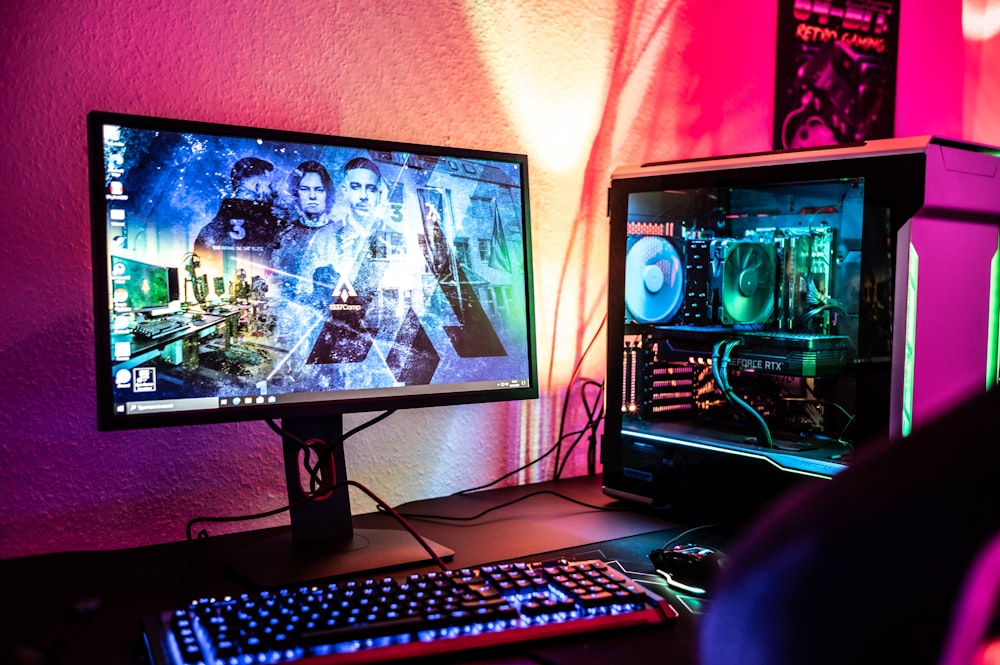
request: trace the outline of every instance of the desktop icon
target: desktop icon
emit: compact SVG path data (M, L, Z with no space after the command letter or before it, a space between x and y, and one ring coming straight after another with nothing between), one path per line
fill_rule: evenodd
M156 392L156 369L152 367L137 367L132 369L133 375L133 392Z
M115 342L113 354L115 360L127 360L131 358L131 342L127 341L120 342Z
M115 386L119 389L126 389L131 385L132 375L128 369L123 368L117 371L115 375Z

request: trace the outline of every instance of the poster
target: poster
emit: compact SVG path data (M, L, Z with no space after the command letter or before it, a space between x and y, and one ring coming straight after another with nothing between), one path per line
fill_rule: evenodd
M773 149L791 149L850 143L893 136L899 29L899 0L883 1L859 0L779 0Z

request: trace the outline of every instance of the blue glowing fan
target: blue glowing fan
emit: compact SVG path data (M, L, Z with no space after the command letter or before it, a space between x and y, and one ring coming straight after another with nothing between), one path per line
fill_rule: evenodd
M655 236L645 236L634 243L627 252L625 267L625 302L628 316L638 323L666 323L678 313L683 303L684 283L683 263L677 249L666 238Z

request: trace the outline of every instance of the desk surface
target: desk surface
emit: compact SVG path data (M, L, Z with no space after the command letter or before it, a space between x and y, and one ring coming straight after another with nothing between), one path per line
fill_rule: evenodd
M513 559L542 560L559 556L571 559L598 557L617 564L635 579L668 599L682 615L672 627L636 633L599 635L566 643L545 645L488 661L493 664L538 663L566 664L656 662L684 664L694 662L693 640L698 601L673 595L654 573L647 557L649 551L684 533L689 527L656 514L608 509L625 507L601 494L599 478L580 478L415 502L399 508L404 515L425 515L410 521L421 534L456 551L450 565L456 568ZM14 649L49 658L34 662L67 665L78 663L134 664L142 662L144 652L138 627L139 617L167 608L179 606L192 597L238 593L252 589L227 563L235 553L287 530L281 528L227 535L139 548L94 552L70 552L0 561L0 585L13 612L0 633L0 663ZM390 516L367 513L354 517L356 527L397 528ZM722 548L726 536L707 527L684 539ZM496 506L504 506L472 521L450 521L446 517L467 517ZM606 509L592 508L573 503L564 496Z

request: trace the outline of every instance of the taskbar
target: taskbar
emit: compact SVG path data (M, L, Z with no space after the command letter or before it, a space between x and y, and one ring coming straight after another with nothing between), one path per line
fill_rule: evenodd
M529 379L507 379L458 384L399 386L341 391L260 395L228 396L217 396L173 399L130 401L113 405L117 416L134 416L182 412L189 412L276 405L334 403L345 400L372 399L410 395L428 395L491 390L511 390L527 388L530 384Z

